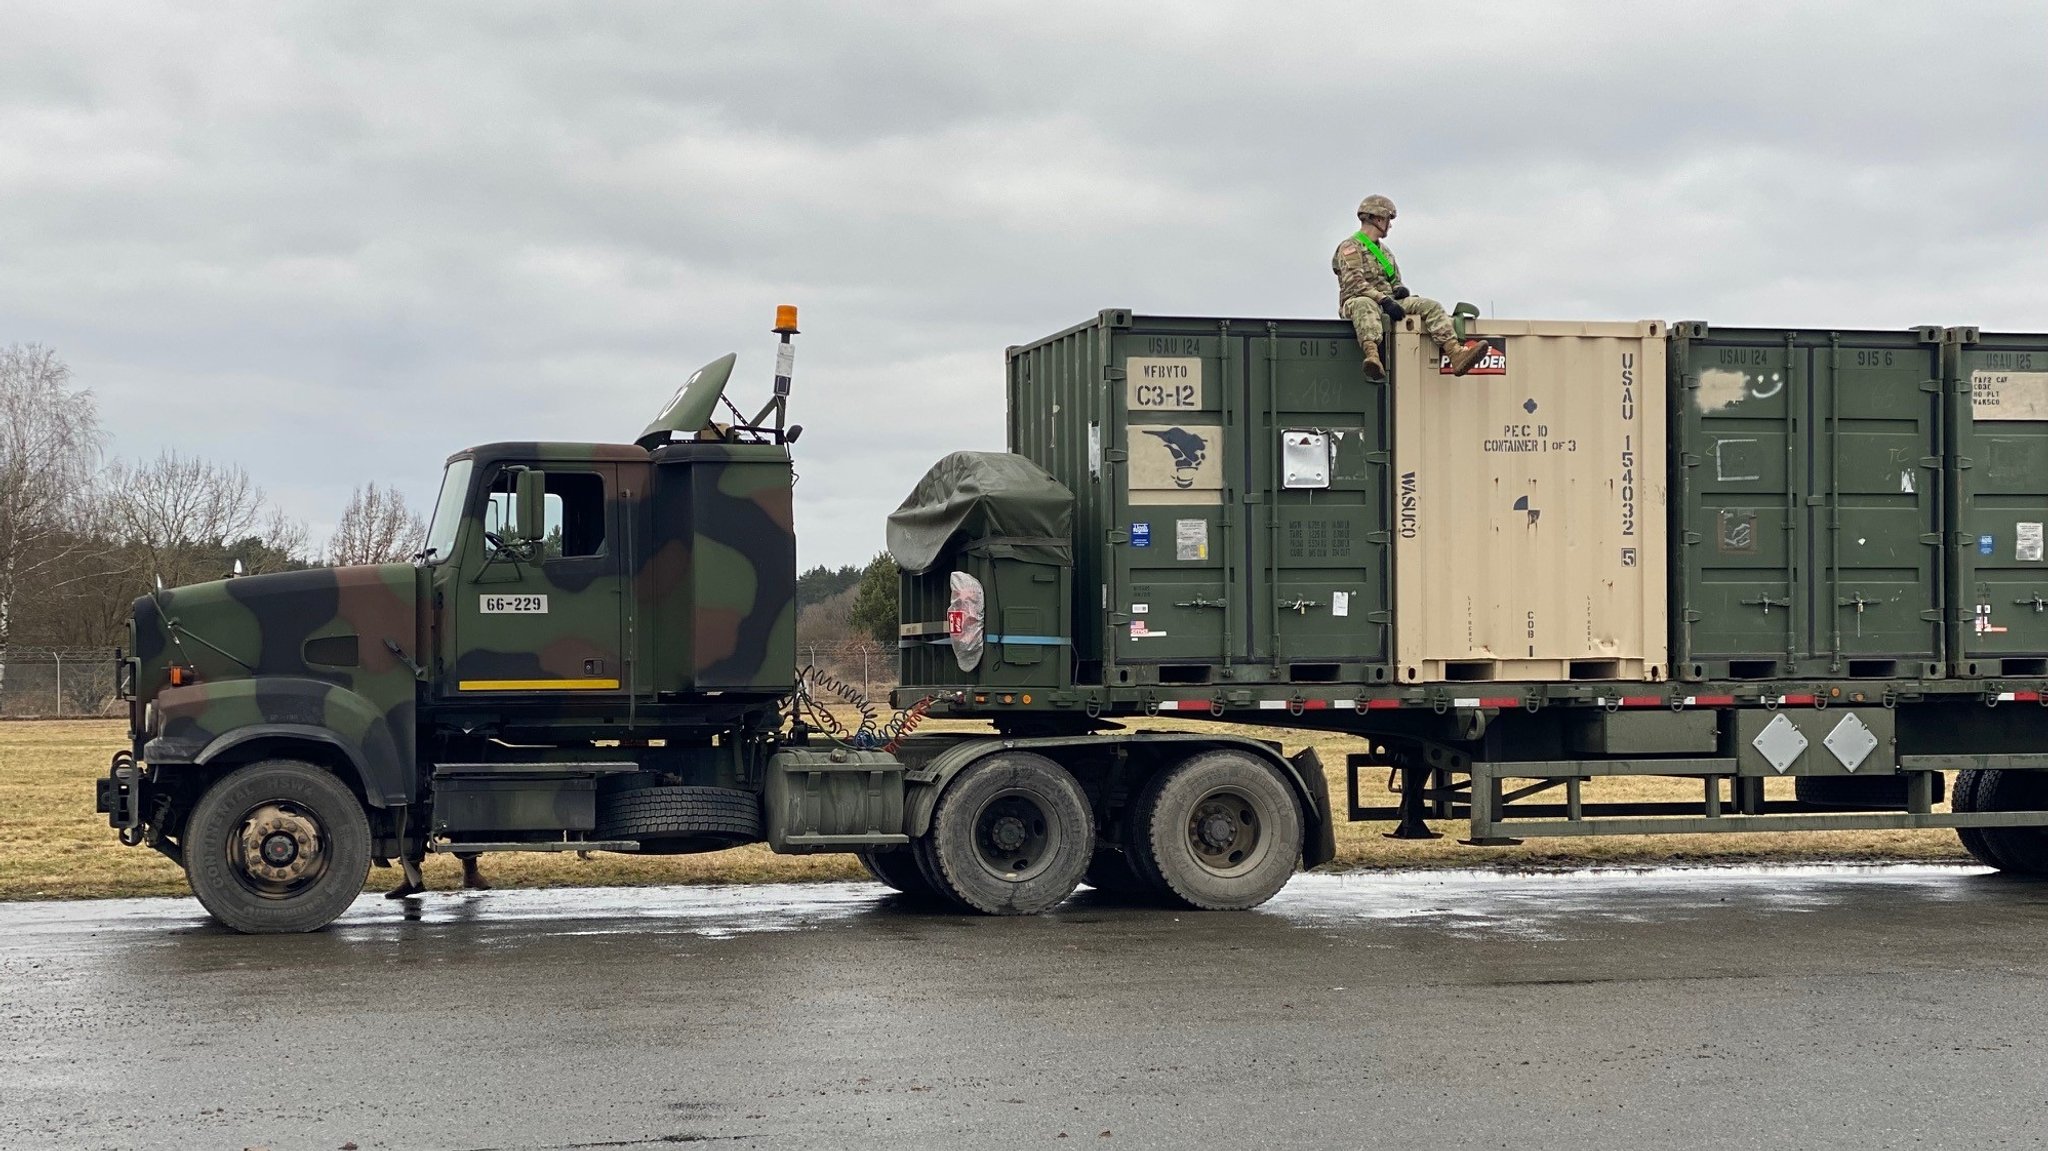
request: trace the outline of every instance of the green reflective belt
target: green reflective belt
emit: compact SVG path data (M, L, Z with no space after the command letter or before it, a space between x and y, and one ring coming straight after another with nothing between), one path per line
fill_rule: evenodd
M1394 283L1398 283L1400 278L1397 265L1373 237L1362 229L1353 236L1364 251L1374 259L1385 276Z

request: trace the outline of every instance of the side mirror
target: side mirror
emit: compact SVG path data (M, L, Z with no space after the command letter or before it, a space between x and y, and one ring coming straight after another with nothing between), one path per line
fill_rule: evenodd
M512 538L521 542L538 542L545 535L545 472L523 468L516 473L512 531Z

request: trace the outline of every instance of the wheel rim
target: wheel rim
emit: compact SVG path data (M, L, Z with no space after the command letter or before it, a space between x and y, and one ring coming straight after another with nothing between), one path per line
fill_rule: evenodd
M224 846L230 871L242 887L258 897L275 900L290 900L319 884L329 870L326 832L317 816L306 807L287 801L271 801L250 808L231 827Z
M986 871L1008 883L1029 880L1047 869L1063 844L1063 831L1034 794L1020 789L1007 789L993 796L977 814L973 836L977 861Z
M1186 840L1191 856L1202 868L1220 876L1235 876L1253 869L1261 861L1265 839L1265 822L1257 800L1237 788L1224 787L1212 790L1201 797L1192 807L1186 825Z

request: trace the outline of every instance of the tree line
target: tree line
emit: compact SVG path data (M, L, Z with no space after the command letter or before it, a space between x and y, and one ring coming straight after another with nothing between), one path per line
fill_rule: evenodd
M798 663L819 663L841 671L881 657L893 675L898 629L898 567L887 552L880 552L861 568L849 564L836 569L818 566L799 574L796 591Z
M69 367L48 347L30 343L0 347L0 687L4 687L7 653L14 649L110 649L125 644L130 605L159 579L166 586L316 566L404 561L423 547L426 526L398 491L371 483L354 489L324 547L311 546L306 525L289 517L240 466L167 451L145 461L109 459L94 394L75 384ZM825 664L844 672L895 667L898 568L885 551L861 566L814 567L798 577L796 595L799 662Z
M220 578L239 570L251 574L344 563L384 562L409 558L423 545L425 526L398 492L371 484L355 489L324 549L310 546L306 524L289 517L240 466L166 451L147 461L109 459L94 393L74 383L70 368L48 347L30 343L0 347L0 686L4 686L6 652L15 648L111 648L123 644L130 604L160 579L165 587Z

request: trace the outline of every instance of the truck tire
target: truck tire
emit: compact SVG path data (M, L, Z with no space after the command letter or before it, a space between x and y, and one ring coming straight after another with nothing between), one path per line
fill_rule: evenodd
M318 766L294 760L268 760L241 767L215 782L196 802L186 826L183 857L189 885L208 913L223 925L247 934L311 932L326 926L342 914L361 893L369 872L371 837L362 803L339 778Z
M1007 751L970 765L949 783L937 803L922 849L944 892L964 907L987 914L1012 915L1036 914L1063 902L1078 886L1095 848L1093 821L1086 793L1068 771L1048 758L1029 753Z
M1985 772L1977 769L1967 769L1958 772L1952 792L1952 810L1957 813L1978 812L1976 794ZM1970 855L1985 865L2001 870L2005 867L1998 859L1992 849L1983 828L1957 828L1957 835L1962 845Z
M936 897L940 894L925 877L912 850L907 846L898 848L875 848L860 851L856 853L862 865L875 880L905 895L927 898Z
M2048 777L2037 771L1989 770L1978 780L1974 800L1978 811L2025 811L2048 810ZM2048 875L2048 827L1981 828L1988 850L1999 861L1997 866L2008 873L2032 876Z
M762 839L761 805L754 793L725 788L651 785L620 789L600 797L595 838L638 840L643 854L683 854L716 851Z
M1269 900L1291 877L1302 853L1303 817L1292 786L1269 765L1244 752L1226 750L1201 753L1152 777L1136 804L1133 857L1138 874L1155 884L1168 900L1195 910L1246 910Z

